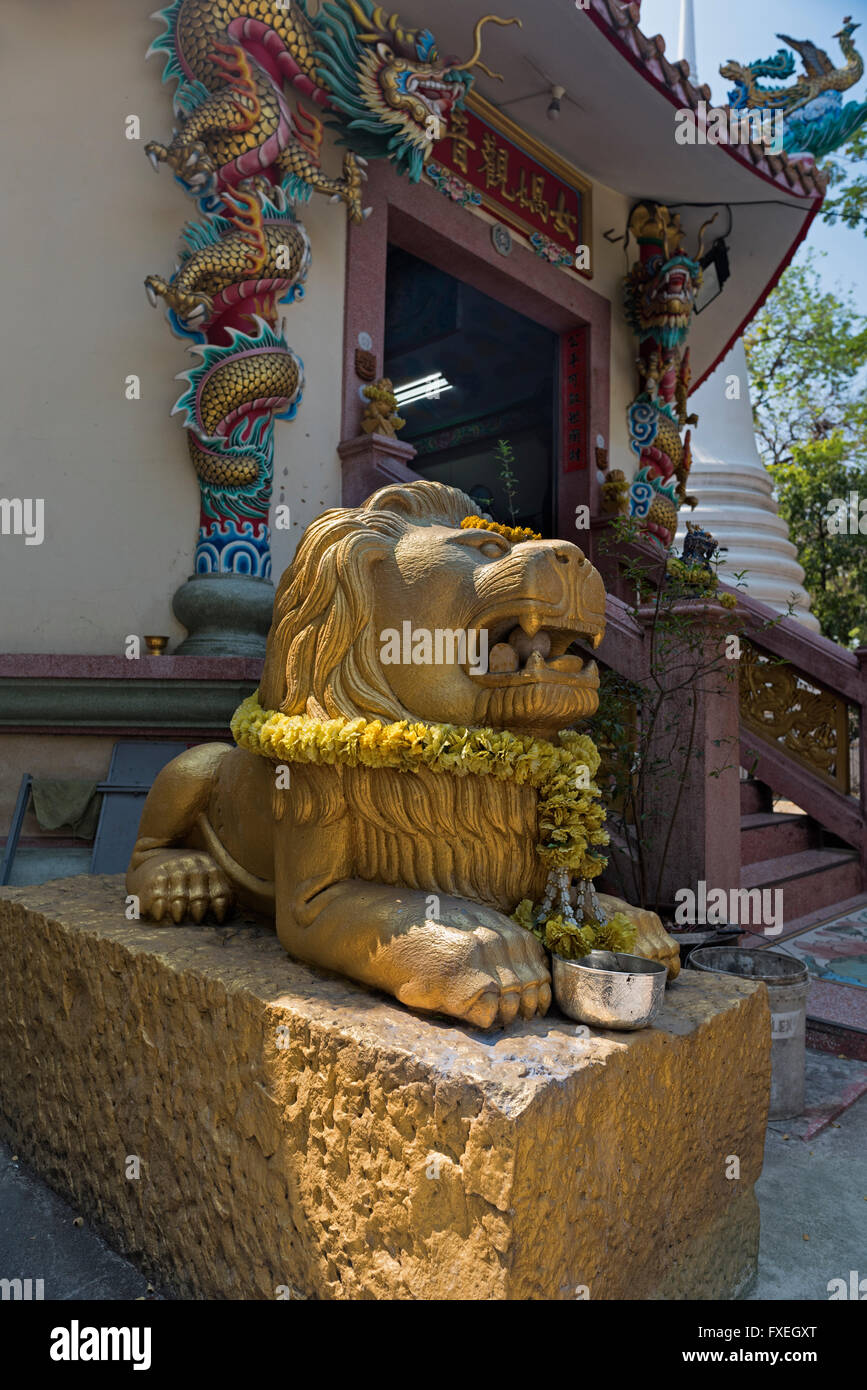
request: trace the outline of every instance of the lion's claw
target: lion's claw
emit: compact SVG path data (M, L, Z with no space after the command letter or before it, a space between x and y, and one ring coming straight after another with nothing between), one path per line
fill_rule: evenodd
M177 926L187 919L199 924L210 911L221 924L232 904L232 887L224 874L208 853L193 851L167 851L165 856L148 859L130 874L135 883L132 890L139 896L141 914L160 924L168 919Z

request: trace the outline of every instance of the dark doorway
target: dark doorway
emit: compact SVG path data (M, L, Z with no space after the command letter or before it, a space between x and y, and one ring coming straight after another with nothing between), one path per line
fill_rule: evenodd
M407 424L399 436L418 450L411 467L422 475L466 490L497 521L529 527L549 536L555 533L555 483L557 336L549 330L407 252L392 246L388 254L386 310L385 373L398 389L415 385L415 398L398 407ZM500 441L506 442L512 455L504 455ZM445 382L436 395L436 378Z

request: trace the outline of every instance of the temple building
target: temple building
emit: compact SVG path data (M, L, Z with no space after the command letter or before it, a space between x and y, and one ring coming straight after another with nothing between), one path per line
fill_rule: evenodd
M158 745L226 736L229 714L258 678L275 587L305 526L326 507L359 504L380 485L421 475L463 487L493 518L595 546L598 529L618 510L638 518L651 545L669 545L697 494L696 520L717 522L719 487L740 490L729 558L757 563L768 581L756 594L776 602L800 577L748 438L748 400L706 399L744 331L809 231L826 191L814 161L789 155L756 125L739 144L708 140L711 92L642 29L639 3L518 0L478 21L459 0L405 0L398 20L367 0L295 3L280 38L252 13L223 32L218 0L182 0L158 16L93 0L57 11L52 45L37 42L42 20L24 0L9 0L8 98L29 114L17 137L16 174L6 182L10 264L3 387L10 421L0 557L4 604L0 691L0 823L11 824L27 778L103 785L119 742ZM20 813L15 877L43 871L46 846L57 869L85 863L89 848L68 831L75 807L47 807L44 791ZM41 100L34 103L27 53L42 51ZM213 52L198 52L193 11ZM217 149L213 119L232 132Z
M16 1213L49 1207L18 1159L73 1204L49 1219L62 1239L42 1246L16 1215L1 1297L50 1296L75 1300L98 1282L79 1271L85 1220L138 1266L160 1301L731 1301L751 1296L765 1217L784 1209L766 1247L775 1297L786 1240L798 1247L798 1298L860 1295L850 1213L823 1164L788 1157L863 1096L864 1080L843 1062L867 1058L867 655L822 636L754 437L743 337L810 232L828 191L818 159L867 117L841 96L864 72L848 18L831 56L798 39L792 56L722 68L733 84L724 107L695 73L694 7L685 0L677 52L644 28L640 0L506 0L496 14L446 0L177 0L152 15L143 0L4 1L4 95L15 117L7 132L0 562L0 1173ZM54 1328L52 1359L118 1359L153 1319L138 1328ZM776 1178L760 1192L768 1120L800 1129L770 1135ZM796 1175L801 1206L780 1202Z

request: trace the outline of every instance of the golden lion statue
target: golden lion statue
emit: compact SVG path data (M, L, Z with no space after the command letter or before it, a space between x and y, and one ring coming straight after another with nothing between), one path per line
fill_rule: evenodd
M599 575L578 547L568 541L533 539L475 517L467 494L428 480L381 489L362 508L329 510L309 526L279 587L259 695L242 706L232 726L240 747L209 743L181 754L160 773L147 799L127 876L127 891L139 898L141 913L158 922L201 921L209 910L221 922L233 903L275 918L279 940L292 956L388 992L412 1008L447 1014L483 1028L546 1013L551 995L547 955L537 939L509 916L521 899L539 900L546 892L546 867L537 851L540 766L573 766L549 741L597 709L597 667L566 651L576 638L596 648L604 633L605 592ZM660 930L641 953L667 959L676 948ZM605 838L589 811L587 839L601 844ZM487 661L476 660L483 637L490 644Z

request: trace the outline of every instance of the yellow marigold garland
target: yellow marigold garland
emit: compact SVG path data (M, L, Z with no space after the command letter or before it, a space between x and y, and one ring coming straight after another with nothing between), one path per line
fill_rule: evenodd
M549 869L565 869L585 880L600 874L605 858L593 852L591 846L605 846L609 840L598 786L592 781L601 758L590 737L569 730L559 733L559 744L503 730L406 721L388 724L378 720L337 718L323 721L263 709L256 694L244 701L234 714L230 728L239 747L278 762L379 767L411 772L424 768L459 776L482 775L533 787L539 792L537 853Z
M529 540L542 540L542 535L528 528L512 527L484 519L475 515L465 517L461 522L461 529L481 529L493 532L504 537L514 544Z
M529 899L522 899L512 916L512 920L531 932L549 950L565 959L579 959L596 948L629 954L634 948L637 932L635 924L623 913L616 913L608 920L593 920L589 917L581 924L567 919L562 911L543 918Z

